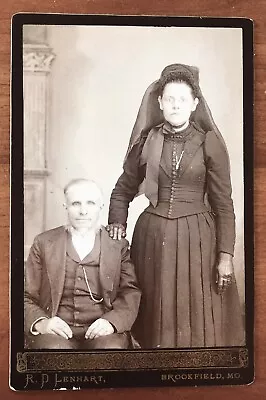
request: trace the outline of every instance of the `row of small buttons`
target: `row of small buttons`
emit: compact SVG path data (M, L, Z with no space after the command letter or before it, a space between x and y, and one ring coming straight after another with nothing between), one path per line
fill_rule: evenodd
M174 193L176 184L177 172L176 166L177 164L176 156L177 154L177 146L176 142L173 142L172 162L172 175L171 192L169 202L168 217L170 217L173 210Z
M75 291L75 294L79 294L80 292L79 288L78 290L77 288ZM77 279L79 281L83 280L82 279L82 277L78 276ZM81 268L82 268L82 265L79 264L78 267Z

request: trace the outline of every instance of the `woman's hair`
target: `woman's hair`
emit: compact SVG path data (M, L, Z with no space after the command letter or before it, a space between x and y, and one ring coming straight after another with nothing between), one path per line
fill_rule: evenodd
M169 83L175 82L182 83L186 83L191 89L194 98L199 97L200 91L198 84L196 83L192 74L188 71L182 70L183 71L178 70L174 70L167 73L163 71L161 76L158 82L159 85L158 90L159 95L162 96L165 86Z

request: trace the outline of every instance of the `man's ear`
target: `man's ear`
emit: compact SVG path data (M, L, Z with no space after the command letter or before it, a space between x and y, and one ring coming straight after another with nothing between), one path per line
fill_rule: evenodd
M194 103L192 111L195 111L199 102L199 100L197 97L194 99Z
M159 101L160 110L163 110L162 101L162 97L160 96L158 96L158 103Z

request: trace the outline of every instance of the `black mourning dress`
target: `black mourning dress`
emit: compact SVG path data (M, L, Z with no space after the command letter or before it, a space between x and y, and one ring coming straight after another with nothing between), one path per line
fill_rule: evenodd
M213 131L205 133L195 123L191 123L184 131L175 133L167 122L152 129L148 138L143 137L141 141L133 147L124 165L124 170L111 195L109 218L109 223L119 222L126 225L129 202L133 200L141 183L145 179L145 193L151 189L157 191L155 204L150 204L139 217L135 227L131 249L131 253L142 294L140 310L132 331L143 348L231 346L244 344L244 335L241 309L235 279L223 295L217 294L216 275L217 256L220 251L233 255L235 236L235 219L231 195L231 188L228 156L224 146ZM206 192L211 208L206 206L204 200ZM143 160L144 152L148 156ZM156 174L156 162L159 168Z

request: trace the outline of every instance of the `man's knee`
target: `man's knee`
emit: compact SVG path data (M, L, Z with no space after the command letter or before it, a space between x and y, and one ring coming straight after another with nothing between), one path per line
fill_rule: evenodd
M26 340L27 346L30 349L76 349L76 345L74 341L72 340L68 340L60 336L52 334L42 334L35 336L33 335L27 336Z
M86 348L95 349L127 349L129 345L128 337L127 337L126 333L120 334L116 333L108 335L99 337L95 339L86 341L87 343Z

